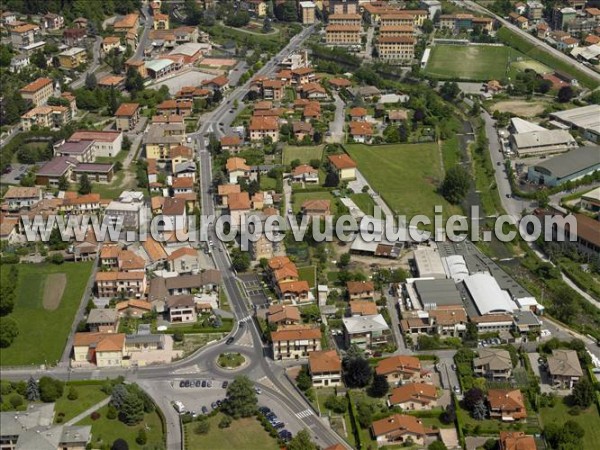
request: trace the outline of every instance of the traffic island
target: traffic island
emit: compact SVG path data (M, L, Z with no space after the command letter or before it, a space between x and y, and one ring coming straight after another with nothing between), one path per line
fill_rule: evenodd
M243 368L248 365L249 361L245 356L240 353L236 352L227 352L219 355L216 362L218 367L228 370L238 370Z

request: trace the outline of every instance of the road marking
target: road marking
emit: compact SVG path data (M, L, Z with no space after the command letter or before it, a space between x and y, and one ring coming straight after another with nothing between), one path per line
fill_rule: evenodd
M239 322L243 322L252 321L253 317L252 315L249 315L241 319L239 319Z
M311 409L307 409L305 410L300 412L296 414L295 413L296 417L300 419L308 417L312 415L313 415L313 413Z

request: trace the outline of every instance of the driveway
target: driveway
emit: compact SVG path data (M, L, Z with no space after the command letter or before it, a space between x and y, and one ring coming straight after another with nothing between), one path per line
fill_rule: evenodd
M337 92L333 92L334 101L336 108L335 112L334 119L330 124L329 130L332 135L328 137L327 141L333 143L342 143L344 138L345 108L345 103L342 99Z

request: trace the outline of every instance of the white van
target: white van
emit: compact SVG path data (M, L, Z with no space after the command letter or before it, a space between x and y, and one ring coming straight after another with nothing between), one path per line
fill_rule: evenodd
M186 413L185 412L185 408L184 404L180 401L174 401L173 404L174 409L180 414Z

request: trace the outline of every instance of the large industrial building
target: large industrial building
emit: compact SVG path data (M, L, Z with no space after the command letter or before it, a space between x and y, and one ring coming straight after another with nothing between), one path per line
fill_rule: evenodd
M513 134L509 137L513 150L517 153L519 157L528 156L535 156L566 152L576 147L577 143L568 131L560 129L550 130L539 130Z
M544 185L552 187L562 184L568 181L573 181L600 170L600 146L587 146L578 148L546 160L538 164L530 166L528 170L528 180Z
M564 111L555 112L550 114L550 118L559 123L569 126L571 129L579 131L583 138L595 143L600 143L600 105L591 105Z

